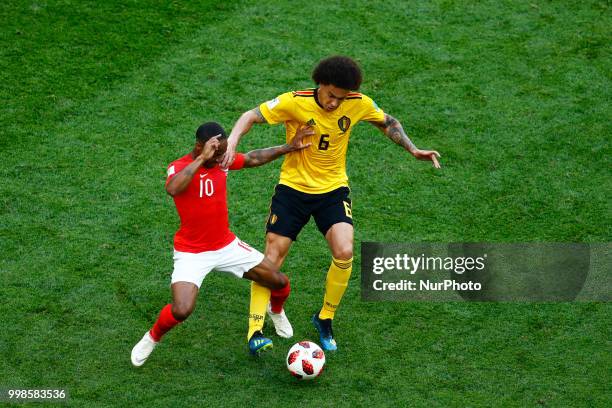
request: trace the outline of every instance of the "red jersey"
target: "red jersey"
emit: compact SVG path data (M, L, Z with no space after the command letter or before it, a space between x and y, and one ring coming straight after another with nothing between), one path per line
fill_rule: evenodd
M174 236L174 247L176 251L195 253L217 250L231 243L235 237L229 228L226 188L227 171L217 166L211 169L200 167L185 190L173 197L181 223L179 229ZM194 161L191 153L171 163L168 167L166 185L172 177ZM242 168L244 164L244 155L238 153L229 170L237 170Z

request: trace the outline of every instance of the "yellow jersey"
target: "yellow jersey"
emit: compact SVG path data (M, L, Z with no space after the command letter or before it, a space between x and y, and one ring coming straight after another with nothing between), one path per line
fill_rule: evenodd
M304 140L304 143L312 142L311 147L285 155L281 170L279 183L309 194L325 193L343 186L348 186L348 178L346 172L346 156L350 135L354 126L360 121L384 122L384 113L371 98L356 92L350 92L342 103L333 112L328 112L318 103L316 89L288 92L260 105L260 111L269 124L285 123L286 132L286 142L290 143L301 125L310 125L316 130L311 140Z

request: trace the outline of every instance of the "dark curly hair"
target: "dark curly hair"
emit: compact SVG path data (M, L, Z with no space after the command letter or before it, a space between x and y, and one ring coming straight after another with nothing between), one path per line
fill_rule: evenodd
M312 78L316 84L332 85L339 88L355 91L359 90L362 80L362 75L361 70L356 62L351 58L344 56L331 56L320 61L313 71Z

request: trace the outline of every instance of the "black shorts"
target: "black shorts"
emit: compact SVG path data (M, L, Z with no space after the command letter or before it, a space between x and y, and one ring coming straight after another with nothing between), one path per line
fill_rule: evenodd
M299 191L279 183L275 189L270 208L270 214L267 221L266 230L289 238L296 242L297 236L310 219L312 215L320 232L325 235L332 225L342 222L353 224L352 218L351 201L349 197L350 189L344 186L326 193L318 194L310 194Z

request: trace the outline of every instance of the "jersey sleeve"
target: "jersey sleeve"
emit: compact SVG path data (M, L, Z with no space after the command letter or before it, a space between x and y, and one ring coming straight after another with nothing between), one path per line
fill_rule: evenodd
M385 115L384 111L380 108L378 106L369 96L363 95L361 101L360 112L361 110L361 120L371 122L376 122L380 123L384 122Z
M275 124L282 123L293 118L294 100L293 96L291 92L287 92L273 99L263 103L259 106L261 113L269 124Z
M241 153L237 153L233 162L229 167L229 170L239 170L243 168L244 167L245 159L245 155Z
M165 184L167 185L170 180L178 173L185 168L187 164L180 161L176 161L171 163L170 163L167 168L167 176Z

